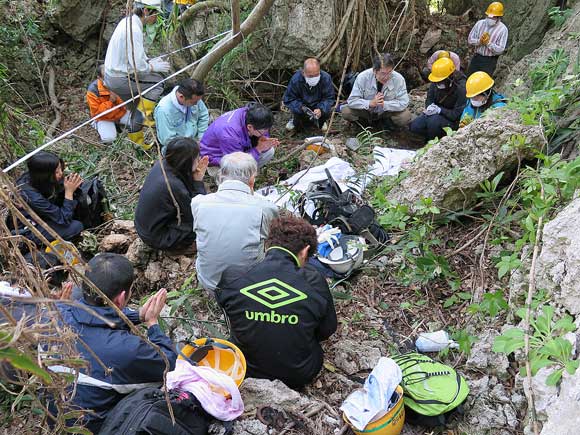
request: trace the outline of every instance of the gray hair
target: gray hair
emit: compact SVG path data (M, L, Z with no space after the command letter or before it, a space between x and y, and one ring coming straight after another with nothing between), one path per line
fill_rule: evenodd
M218 177L218 185L228 180L235 180L240 181L246 184L249 184L250 179L257 174L258 170L257 162L250 154L242 152L233 152L235 153L228 154L222 157L220 164L220 169Z

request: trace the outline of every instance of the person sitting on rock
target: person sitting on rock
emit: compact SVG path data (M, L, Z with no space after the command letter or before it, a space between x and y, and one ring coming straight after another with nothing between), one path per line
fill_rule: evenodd
M107 114L103 115L96 120L93 125L99 134L102 143L111 143L117 138L117 125L127 126L129 133L138 132L142 129L143 115L137 110L135 116L131 116L131 112L127 110L126 106L118 108ZM90 112L92 118L122 103L121 98L113 92L106 88L104 81L104 64L97 69L97 79L90 84L87 89L86 97Z
M448 127L453 129L457 129L460 117L466 104L465 76L460 72L456 72L454 64L450 58L443 58L436 61L433 66L429 79L432 82L429 88L425 104L425 109L421 115L412 121L409 128L411 132L421 136L427 141L434 139L436 137L440 138L446 135L444 128Z
M300 131L307 127L311 127L316 126L324 131L328 130L326 122L329 118L336 98L331 76L326 71L321 71L319 59L309 58L305 60L303 69L296 72L292 77L289 83L283 99L283 104L291 110L292 117L285 127L289 131Z
M506 106L506 99L503 95L498 93L493 90L494 80L485 72L480 71L473 74L467 79L466 86L466 95L469 100L461 116L459 126L464 127L476 119L482 116L485 111L489 109L502 107Z
M155 109L154 113L156 124L157 137L162 146L162 153L164 154L169 141L175 137L186 137L193 138L199 141L208 127L209 119L209 115L208 110L202 99L205 93L203 84L196 80L188 78L183 80L175 87L171 93L163 97Z
M141 190L135 214L135 228L142 241L152 248L166 251L171 255L183 255L195 253L195 234L193 230L193 219L190 206L192 198L206 193L203 180L207 168L208 157L200 158L199 145L193 138L174 138L168 143L165 156L162 161L157 161L149 173Z
M244 107L228 112L217 118L209 127L203 136L201 142L201 155L209 157L210 175L216 176L222 157L228 154L240 151L247 153L255 159L260 168L273 158L276 146L279 145L279 140L269 137L269 133L274 121L273 115L270 109L261 104L251 103Z
M437 50L430 56L427 62L427 66L422 70L422 76L426 81L432 70L433 64L438 60L442 58L448 58L452 60L454 64L455 68L457 72L461 71L461 60L459 56L455 53L451 51L443 50Z
M88 362L88 368L81 368L72 402L81 409L91 410L85 414L82 422L85 427L94 433L98 433L103 421L114 406L126 395L138 389L155 385L162 385L164 372L166 365L162 357L153 347L131 332L128 326L114 309L106 304L102 299L87 283L83 281L82 298L77 305L57 304L63 320L79 337L77 349L82 358ZM158 324L158 317L165 304L167 293L163 288L153 296L137 311L127 309L134 277L134 270L128 259L121 255L112 253L104 253L96 256L89 261L85 276L121 310L134 325L142 323L147 327L146 335L151 342L159 346L169 362L169 371L174 369L177 356L172 342L163 332ZM57 372L68 372L75 373L75 369L59 366L54 366L50 369Z
M127 101L140 92L154 86L148 93L139 99L138 107L145 116L142 124L152 127L155 122L153 118L153 111L164 90L162 82L164 78L163 73L167 73L171 65L166 61L159 58L149 59L145 53L143 29L145 25L151 25L155 23L161 6L161 0L140 0L134 2L134 7L132 12L118 23L110 39L105 56L105 76L104 81L108 89L120 97L123 101ZM128 134L129 139L147 150L153 145L144 143L144 132L141 130ZM137 104L135 100L128 105L135 117Z
M411 114L407 108L409 100L404 77L394 70L394 61L391 55L386 52L373 58L373 67L362 72L358 75L351 93L348 98L346 107L342 107L341 112L344 119L350 122L362 122L368 125L378 125L379 128L392 129L393 125L397 127L406 127L411 119Z
M488 7L486 11L487 18L480 20L475 24L468 37L468 44L476 50L475 54L471 60L467 70L468 76L478 71L483 71L493 77L496 68L499 56L505 51L508 39L508 28L503 24L501 20L504 14L504 8L502 2L493 2Z
M272 221L267 242L268 249L264 260L250 267L230 266L223 273L216 292L217 301L224 310L229 320L232 340L244 353L247 363L247 377L278 379L291 388L300 388L312 382L322 367L324 353L319 343L329 338L337 330L337 319L333 299L325 278L308 263L308 258L317 251L317 237L313 226L304 220L296 217L282 217Z
M82 223L74 218L78 203L74 196L76 190L81 186L83 179L75 173L64 176L64 161L54 154L49 152L41 151L28 159L27 163L28 171L17 180L17 187L22 198L35 214L65 241L70 241L79 235L84 228ZM34 218L26 209L21 209L22 213L49 242L55 241L55 237ZM19 228L12 229L41 246L42 242L31 230L19 224ZM11 227L12 219L8 218L7 223Z
M222 157L218 179L219 187L216 193L195 197L191 202L191 210L193 218L193 226L197 239L197 251L196 268L198 280L204 288L211 292L215 289L224 269L229 266L238 266L247 268L264 257L264 244L267 237L270 223L279 214L275 204L253 193L254 184L258 169L256 161L253 156L242 152L236 152Z

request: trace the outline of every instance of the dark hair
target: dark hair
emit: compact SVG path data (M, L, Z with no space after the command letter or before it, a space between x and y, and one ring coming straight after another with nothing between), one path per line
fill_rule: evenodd
M99 63L97 67L97 77L103 79L104 79L105 73L105 64L103 63Z
M140 18L142 18L144 14L144 9L145 9L143 5L139 5L134 7L132 13Z
M259 103L249 103L247 106L248 110L246 116L245 125L251 125L257 130L266 129L270 129L274 122L273 115L271 110L265 106Z
M44 196L48 198L55 192L58 183L55 177L55 172L60 164L64 170L64 162L56 155L49 152L41 151L34 155L27 161L27 165L30 179L29 183L31 187L37 190Z
M387 53L380 53L382 54L378 54L373 57L373 70L378 71L383 68L387 67L392 68L394 68L394 60L391 54Z
M94 283L98 289L102 291L109 299L113 299L123 291L129 291L134 281L134 270L130 261L122 255L114 253L102 253L92 258L88 263L84 276ZM103 306L104 302L99 296L95 294L87 283L83 281L83 295L86 302L92 305Z
M194 96L202 96L205 94L205 90L203 84L195 79L187 78L188 79L181 80L178 84L177 92L183 95L186 99L190 99Z
M178 137L171 140L167 145L165 156L165 160L167 164L186 184L188 187L192 182L192 173L193 163L200 153L200 148L198 142L194 139L187 137Z
M271 223L269 230L269 236L266 242L267 247L280 246L290 251L296 255L309 244L308 256L312 256L317 250L317 239L316 232L313 226L303 219L292 216L275 218Z

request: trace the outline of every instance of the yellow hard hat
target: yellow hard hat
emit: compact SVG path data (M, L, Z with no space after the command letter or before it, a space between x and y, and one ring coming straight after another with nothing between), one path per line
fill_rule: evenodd
M189 358L200 366L207 366L231 377L239 388L244 379L246 371L246 362L245 357L239 348L232 343L226 340L215 338L201 338L196 340L191 344L185 345L181 351L180 359L186 359L182 356Z
M490 75L483 71L479 71L474 73L467 79L466 86L466 97L471 98L484 92L492 88L494 84L494 80L492 79Z
M444 58L448 58L450 59L451 57L449 52L444 50L441 50L437 56L437 58L438 60Z
M444 80L450 76L455 70L455 66L453 62L450 58L441 58L434 62L431 73L428 78L432 82L439 82Z
M399 385L396 389L399 398L394 406L385 414L376 420L371 422L362 430L357 430L343 413L343 419L351 428L356 435L364 435L368 434L377 435L399 435L403 428L405 420L405 412L402 387Z
M504 14L504 7L502 3L500 2L492 2L488 7L486 11L486 15L488 16L495 17L502 17Z

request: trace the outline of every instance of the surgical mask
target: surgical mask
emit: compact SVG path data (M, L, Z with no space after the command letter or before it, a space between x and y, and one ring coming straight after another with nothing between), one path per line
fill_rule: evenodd
M489 26L495 26L497 24L498 20L491 18L486 18L486 21Z
M486 100L480 100L470 99L471 103L472 106L477 108L483 106L486 102Z
M437 88L441 90L446 89L446 87L447 87L445 83L438 83L436 84Z
M311 87L313 87L317 85L319 83L320 79L320 75L313 77L305 77L305 80L307 84Z

